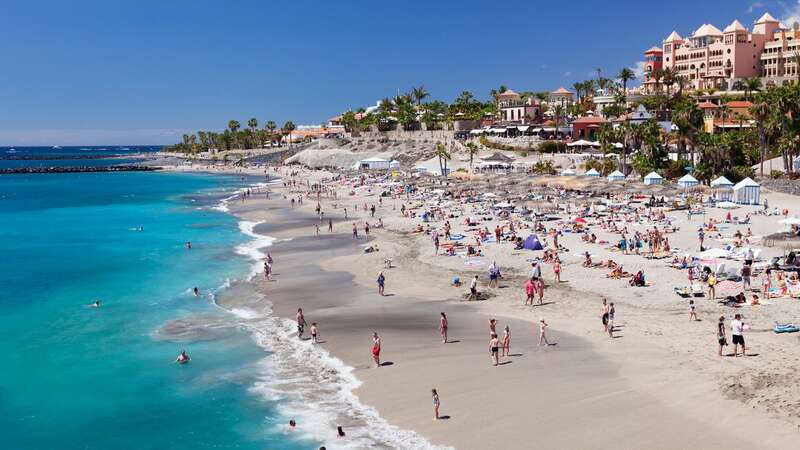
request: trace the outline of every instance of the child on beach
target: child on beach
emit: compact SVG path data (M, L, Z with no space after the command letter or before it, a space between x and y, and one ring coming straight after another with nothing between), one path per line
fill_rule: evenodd
M722 357L722 351L724 346L728 345L727 343L726 336L724 320L725 320L724 316L720 316L717 327L717 338L719 346L718 352L718 356Z
M694 300L689 300L689 320L692 321L690 320L698 321L698 319L696 313L696 307L694 303Z
M436 389L432 389L432 394L434 410L434 418L433 420L435 421L440 419L439 411L440 407L440 401L439 396Z
M543 298L545 287L544 280L540 277L535 281L536 283L536 288L538 296L538 304L541 305L543 304Z
M492 333L490 337L489 346L490 355L494 366L498 366L499 362L499 344L497 334Z
M550 344L546 337L546 329L548 325L544 319L540 317L540 333L539 346L545 345L549 346Z
M613 323L615 315L615 309L614 302L609 303L608 315L608 319L607 328L609 336L609 337L613 338L613 333L614 327Z
M318 342L318 327L316 322L311 323L311 330L310 328L312 339L312 343L317 344Z
M510 356L510 327L507 325L504 329L504 334L502 340L502 349L501 356Z
M560 275L561 273L561 264L560 260L557 256L556 258L553 265L553 269L556 283L560 283L561 281Z

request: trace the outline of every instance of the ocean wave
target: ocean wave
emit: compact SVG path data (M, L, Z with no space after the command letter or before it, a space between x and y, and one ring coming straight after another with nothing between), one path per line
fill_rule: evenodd
M354 369L309 340L299 340L296 335L296 324L291 320L262 315L261 319L251 320L243 327L252 333L257 344L270 351L271 355L259 362L262 374L251 389L253 393L269 400L277 402L277 409L284 419L279 427L291 418L297 421L299 435L310 440L322 443L329 449L354 449L373 448L396 449L443 449L447 447L435 446L413 431L405 430L390 424L373 408L363 404L353 392L361 383L352 373ZM347 435L342 439L336 437L336 426L343 426Z
M259 249L272 245L276 239L271 237L258 234L254 232L254 227L264 222L262 221L255 222L249 221L240 221L238 225L241 232L246 235L253 238L251 241L241 244L236 247L236 253L250 258L255 262L251 268L249 279L252 279L263 271L263 261L267 255Z

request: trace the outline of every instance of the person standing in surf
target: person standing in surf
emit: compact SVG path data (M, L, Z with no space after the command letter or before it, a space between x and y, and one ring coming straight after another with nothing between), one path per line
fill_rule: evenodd
M306 323L302 309L303 308L298 308L296 316L297 328L298 336L301 340L303 338L304 330Z

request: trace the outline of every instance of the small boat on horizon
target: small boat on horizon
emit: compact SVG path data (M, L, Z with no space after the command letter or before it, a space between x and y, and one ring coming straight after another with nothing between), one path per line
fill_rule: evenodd
M12 148L8 150L7 149L6 153L17 153L17 150L14 148Z
M51 147L53 148L51 149L60 149L63 147L56 145Z

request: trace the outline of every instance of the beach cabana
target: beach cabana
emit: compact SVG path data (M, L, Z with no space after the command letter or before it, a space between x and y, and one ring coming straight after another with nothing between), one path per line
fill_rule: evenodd
M710 185L714 191L713 198L717 201L732 201L733 197L733 188L734 184L725 177L721 176L711 182Z
M663 177L661 176L657 173L653 171L649 173L645 176L643 180L645 185L658 185L663 184Z
M390 162L385 159L377 157L372 157L357 161L359 170L371 170L390 169Z
M563 176L575 176L576 174L575 170L571 169L568 168L561 171L560 175Z
M593 177L598 178L602 175L595 169L591 169L583 174L587 177Z
M739 204L745 204L756 205L760 203L760 185L749 177L736 184L733 188L733 201Z
M610 181L621 181L625 179L625 175L621 172L617 170L615 170L607 176L607 180Z
M698 180L691 175L687 174L678 180L677 184L681 187L686 188L698 185L699 184Z
M396 160L392 160L389 164L389 168L394 169L399 169L400 167L400 162Z

